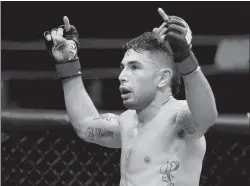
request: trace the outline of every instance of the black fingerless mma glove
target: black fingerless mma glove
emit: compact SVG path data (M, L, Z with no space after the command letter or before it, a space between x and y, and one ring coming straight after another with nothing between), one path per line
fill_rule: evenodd
M168 28L165 40L167 40L172 50L173 54L174 61L177 65L177 67L181 75L187 75L191 73L196 70L198 66L198 62L196 58L191 49L192 47L192 34L190 29L186 22L182 19L176 16L170 16L168 21L166 22Z
M56 61L55 65L57 74L57 77L61 79L66 79L71 77L80 75L82 74L81 69L79 58L77 55L78 50L80 46L79 40L79 36L77 31L75 27L71 25L71 27L69 31L66 31L63 24L63 26L61 26L64 30L64 32L63 37L67 40L71 42L72 42L71 48L69 49L69 53L71 54L68 60L61 62L63 61ZM45 42L47 49L52 57L55 59L52 53L53 47L53 41L47 41L45 38Z

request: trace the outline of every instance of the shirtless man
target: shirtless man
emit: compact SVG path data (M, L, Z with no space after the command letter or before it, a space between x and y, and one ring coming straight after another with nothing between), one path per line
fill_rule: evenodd
M129 42L125 46L126 51L121 63L121 72L119 76L121 97L124 105L129 109L119 116L111 113L99 114L84 87L81 76L81 69L77 55L77 51L79 44L77 31L69 22L68 18L64 16L64 26L45 33L46 44L50 52L56 61L57 74L62 80L67 112L73 127L80 138L88 142L111 148L121 148L121 175L120 186L198 186L206 145L204 134L216 121L217 113L214 96L210 86L199 67L197 60L191 50L192 37L191 32L186 22L178 17L166 15L162 9L157 9L163 20L163 24L151 32L145 33ZM186 100L176 100L172 95L172 89L176 75L181 73L185 86Z

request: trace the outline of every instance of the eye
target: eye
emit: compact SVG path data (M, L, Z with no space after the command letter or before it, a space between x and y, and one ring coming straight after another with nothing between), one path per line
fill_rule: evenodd
M132 65L131 69L132 67L132 70L135 70L139 68L135 65Z

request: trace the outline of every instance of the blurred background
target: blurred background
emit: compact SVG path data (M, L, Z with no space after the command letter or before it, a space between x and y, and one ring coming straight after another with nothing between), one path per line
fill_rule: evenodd
M2 108L25 108L48 109L65 109L62 87L60 81L55 78L55 72L52 59L46 50L43 41L43 32L63 24L62 17L67 14L71 22L78 30L81 40L81 46L79 54L84 73L83 77L86 88L97 107L102 110L124 110L118 89L119 83L117 79L119 72L119 65L123 56L121 49L123 44L133 38L160 25L162 21L157 12L157 7L162 7L167 14L180 16L189 24L193 32L194 38L193 50L214 92L217 103L219 113L245 113L249 110L249 41L250 25L248 19L250 15L249 2L2 2L1 8L2 34L2 58L1 62L2 70ZM180 93L176 98L185 99L183 85Z

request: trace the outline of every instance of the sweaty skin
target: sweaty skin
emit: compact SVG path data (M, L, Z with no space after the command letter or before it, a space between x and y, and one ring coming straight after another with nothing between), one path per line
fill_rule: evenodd
M121 134L122 142L121 165L121 175L120 186L198 186L202 167L202 162L205 154L206 144L204 136L199 139L191 140L185 140L185 133L180 128L176 122L176 114L181 105L185 104L185 101L179 101L172 98L169 103L162 107L158 114L148 123L143 128L137 127L139 126L136 114L134 110L129 110L123 113L120 117Z

